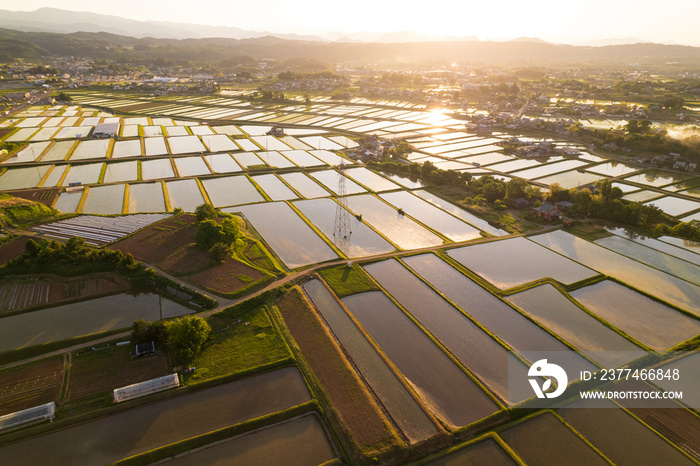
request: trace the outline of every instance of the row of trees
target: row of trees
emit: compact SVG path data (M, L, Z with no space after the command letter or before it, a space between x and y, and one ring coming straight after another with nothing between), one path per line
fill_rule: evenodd
M136 320L132 325L132 339L137 343L152 341L159 346L165 346L178 363L185 364L192 361L209 339L211 332L211 326L203 319L196 316L187 316L183 318L167 321L148 322L142 319Z

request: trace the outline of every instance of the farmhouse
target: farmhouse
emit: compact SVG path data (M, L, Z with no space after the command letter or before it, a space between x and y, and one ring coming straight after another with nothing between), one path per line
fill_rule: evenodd
M562 212L554 205L548 202L543 202L542 206L533 208L533 213L546 220L551 221L555 219L561 219L563 216Z

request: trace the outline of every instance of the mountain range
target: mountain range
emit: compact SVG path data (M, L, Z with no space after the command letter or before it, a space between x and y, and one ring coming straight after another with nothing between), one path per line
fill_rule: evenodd
M284 34L268 31L257 31L225 26L211 26L198 24L133 20L116 16L85 12L70 11L56 8L41 8L34 11L18 11L0 10L0 28L4 28L28 32L72 33L81 32L102 32L138 38L186 39L209 38L247 39L269 36L285 39L328 42L373 43L442 42L478 41L478 38L471 36L458 37L448 36L437 37L424 35L411 31L402 31L385 33L371 32L357 32L353 33L333 32L315 35ZM632 38L601 40L588 44L579 44L600 46L638 43L642 41ZM517 38L517 41L542 42L539 38Z

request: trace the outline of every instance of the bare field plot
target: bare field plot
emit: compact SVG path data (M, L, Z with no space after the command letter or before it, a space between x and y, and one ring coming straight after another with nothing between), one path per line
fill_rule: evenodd
M0 416L23 410L53 401L57 402L60 396L60 391L63 379L64 365L63 356L49 359L25 365L17 369L13 369L0 373Z
M500 289L507 289L543 278L549 277L566 284L573 283L597 275L596 272L544 248L522 237L452 249L448 250L448 255L496 286Z
M656 350L665 350L681 342L700 334L700 321L684 315L669 307L636 292L626 287L610 281L605 281L582 288L571 293L573 297L589 310L641 342Z
M531 237L532 240L546 247L572 258L595 270L614 277L638 289L642 290L667 302L700 316L700 287L657 270L580 238L560 230L550 233Z
M595 464L604 465L608 464L601 456L551 413L546 413L498 433L516 452L528 465L543 465L561 464L586 466Z
M238 436L175 459L169 463L174 466L181 465L226 463L224 464L243 464L253 466L265 466L275 464L289 464L314 466L322 464L335 458L335 453L329 444L323 427L315 415L310 414L272 425L268 427Z
M326 330L319 318L308 306L297 289L293 289L278 302L279 310L290 332L300 349L304 358L317 378L349 432L350 436L360 449L375 444L391 440L393 436L384 417L365 387L346 360L340 348L334 343L333 338Z
M115 389L166 375L169 373L167 354L160 352L148 357L130 359L131 345L119 346L114 346L96 351L89 349L74 353L72 359L67 396L68 400L76 400L83 397L111 392Z
M112 245L112 249L118 249L148 263L154 264L176 274L187 274L204 267L211 262L206 252L189 246L194 242L193 236L196 229L194 215L179 215L144 229L131 236Z
M106 464L176 442L269 414L309 401L310 397L303 379L296 368L291 367L233 382L134 409L80 425L2 447L0 453L5 460L13 464Z
M405 387L355 325L331 294L319 280L312 280L304 283L303 288L341 345L398 427L411 443L422 441L438 433L437 428Z
M392 302L381 292L367 292L343 298L343 303L358 320L386 355L396 366L420 395L424 402L442 419L450 426L454 428L462 427L485 417L497 411L499 407Z
M619 465L659 464L690 465L695 463L674 448L661 437L636 420L622 409L614 407L613 403L607 400L587 400L577 402L568 407L559 409L558 412L568 424L581 434L613 462Z

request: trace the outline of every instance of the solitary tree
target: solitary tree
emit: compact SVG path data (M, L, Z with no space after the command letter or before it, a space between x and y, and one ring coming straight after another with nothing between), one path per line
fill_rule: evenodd
M171 322L168 326L168 334L167 343L169 348L179 363L189 363L200 350L209 337L211 330L209 324L202 318L194 316L187 316L182 319L178 319Z

